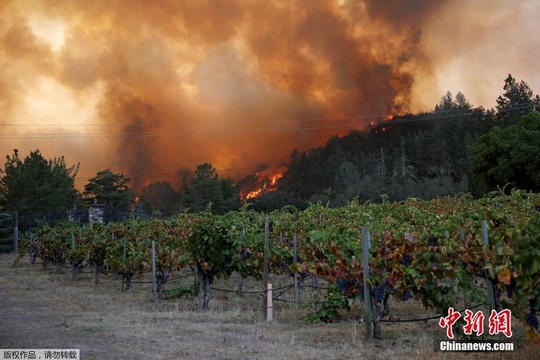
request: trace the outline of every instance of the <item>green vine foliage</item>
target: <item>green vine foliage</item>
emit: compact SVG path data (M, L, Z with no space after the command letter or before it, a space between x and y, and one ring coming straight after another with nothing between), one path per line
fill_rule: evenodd
M177 288L168 290L170 289L163 290L163 298L165 299L180 298L186 299L188 298L197 296L199 292L199 288L198 284L191 284L193 285L185 286L181 286Z
M362 228L368 227L371 239L369 251L369 278L365 280L375 288L388 289L396 301L409 296L444 315L450 305L487 303L485 291L479 289L475 282L483 282L487 276L494 282L498 295L509 286L516 286L513 296L503 300L503 305L511 309L517 317L524 319L531 308L538 309L540 273L540 194L515 190L507 195L497 192L480 199L474 199L468 195L448 197L427 201L408 199L399 203L382 202L361 204L354 202L347 206L334 209L315 203L302 212L289 207L269 214L270 272L284 271L322 278L334 289L339 281L349 284L346 295L333 290L322 299L314 302L313 319L329 321L344 304L343 298L363 293ZM43 263L61 261L64 256L70 261L109 266L110 270L123 274L151 271L151 241L156 241L157 269L163 273L194 264L205 277L228 277L235 271L244 277L261 278L263 271L264 223L266 215L245 208L219 216L206 211L196 214L185 212L166 220L143 221L132 219L119 224L96 225L82 229L68 225L39 228L35 238ZM489 245L482 244L481 220L488 220ZM293 262L293 241L296 236L298 262ZM74 250L71 244L72 233L77 241ZM122 258L126 242L126 259Z
M527 222L521 231L518 240L514 243L513 252L511 258L512 264L515 271L515 299L513 302L514 314L523 320L530 307L537 311L540 311L540 213L537 213Z
M341 319L341 311L350 311L350 307L348 299L339 289L338 284L331 284L328 288L322 300L317 296L307 302L306 307L311 311L303 317L305 321L313 323L316 322L333 322Z

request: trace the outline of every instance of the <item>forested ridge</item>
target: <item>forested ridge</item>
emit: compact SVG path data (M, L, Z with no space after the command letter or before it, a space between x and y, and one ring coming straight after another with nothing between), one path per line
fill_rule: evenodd
M81 164L68 165L62 156L47 161L37 149L23 159L15 148L13 155L8 155L4 168L0 173L0 210L27 212L72 210L96 202L112 210L137 211L152 217L166 217L188 209L193 212L209 209L214 213L221 214L238 209L246 203L257 211L270 211L291 205L303 210L310 203L319 203L333 207L343 206L355 199L360 202L400 201L412 197L426 200L453 194L468 193L479 197L498 188L508 193L513 188L540 192L540 103L540 99L524 81L518 82L510 73L504 82L503 93L496 100L496 108L473 107L462 93L446 93L432 111L418 114L405 114L368 120L345 136L333 136L322 146L305 150L294 149L287 164L281 167L280 173L272 172L276 166L260 165L261 172L236 180L220 176L211 163L200 164L190 176L180 173L172 181L156 181L139 190L132 189L130 177L107 168L97 172L96 176L89 179L82 192L76 189L75 181ZM257 188L256 196L245 196Z
M391 120L377 123L364 130L356 130L343 137L333 136L325 145L305 151L294 150L286 170L278 182L277 191L265 192L252 201L254 207L260 210L271 210L291 203L303 209L309 202L343 206L355 197L361 202L386 198L392 201L401 201L408 197L428 199L460 193L470 193L479 196L499 188L517 188L538 191L540 183L540 115L536 112L540 103L538 95L534 95L524 82L517 83L510 74L505 82L505 93L498 98L496 109L473 108L461 92L454 97L449 91L443 96L432 112L394 116Z

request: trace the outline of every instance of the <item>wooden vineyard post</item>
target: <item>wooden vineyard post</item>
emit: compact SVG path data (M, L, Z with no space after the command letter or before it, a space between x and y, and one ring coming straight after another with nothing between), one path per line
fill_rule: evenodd
M272 284L268 282L267 287L267 293L266 312L266 321L270 323L273 319L273 301L272 288Z
M15 211L14 214L14 232L13 243L14 253L17 254L18 252L18 237L19 233L18 228L19 228L18 221L18 211Z
M78 271L76 263L76 261L73 257L72 259L72 278L73 280L77 279L78 275L77 273ZM73 233L71 233L72 250L76 249L75 248L75 237Z
M312 287L317 290L319 289L319 283L317 275L316 274L312 276ZM314 241L313 237L310 237L310 242L312 245Z
M156 291L156 268L155 249L155 242L153 239L152 244L152 290L153 296L155 299Z
M237 295L240 296L242 296L242 289L244 280L241 273L238 273L237 291ZM239 243L242 244L243 241L245 236L245 228L243 228L242 231L242 235L241 235Z
M364 226L362 229L362 240L363 262L363 276L364 298L365 312L366 334L368 340L372 339L373 335L371 323L372 323L371 295L370 289L368 281L369 273L369 256L370 238L370 234L368 228Z
M460 239L460 241L463 243L465 241L466 235L465 229L460 229L459 233ZM471 303L468 297L464 299L464 302L465 308L470 308L472 304Z
M296 303L300 303L299 299L298 282L298 273L294 272L293 276L294 296L294 302ZM293 264L297 264L298 260L297 253L297 238L295 233L293 236Z
M30 253L29 251L30 259L30 263L31 265L35 265L36 254L36 250L34 246L34 241L32 232L30 230Z
M265 227L264 250L263 267L263 316L266 321L267 319L267 313L266 309L267 303L267 296L268 298L267 290L269 266L269 216L267 215L265 219Z
M126 292L127 290L127 285L129 284L126 284L128 280L125 273L121 275L121 289L122 293ZM127 256L127 241L125 235L123 238L123 261L125 265L125 263Z
M94 272L95 277L94 282L95 285L99 285L100 281L99 276L99 265L97 261L96 260ZM94 242L96 245L97 241L97 235L94 234Z
M497 307L493 283L486 273L485 278L486 278L486 282L488 298L489 302L490 302L491 308L490 310L498 308ZM482 220L481 227L482 234L482 238L484 246L489 247L488 228L488 224L487 220Z

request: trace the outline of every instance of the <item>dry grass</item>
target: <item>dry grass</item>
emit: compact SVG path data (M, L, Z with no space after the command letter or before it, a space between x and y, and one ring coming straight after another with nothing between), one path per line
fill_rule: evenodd
M358 358L377 359L453 359L457 358L510 359L534 359L539 346L523 342L523 330L516 324L514 342L518 350L510 354L492 353L472 354L443 353L434 351L434 339L442 335L436 321L408 323L383 323L383 340L365 341L365 324L357 321L361 316L360 304L354 304L352 312L344 314L342 322L329 324L308 324L300 319L306 310L289 303L275 302L274 323L264 323L259 309L263 300L256 294L247 294L241 297L234 293L213 291L210 311L202 313L196 311L196 299L153 300L150 284L134 284L133 289L126 293L120 292L120 280L110 276L102 276L100 285L94 286L90 274L82 274L78 281L73 281L68 271L61 274L55 273L55 269L43 270L40 265L30 266L25 258L14 266L15 255L0 255L0 348L80 348L83 359L354 359ZM424 317L433 314L414 301L396 304L393 314L401 318ZM217 281L215 287L235 290L236 279ZM193 282L193 277L187 275L165 286L169 288ZM290 284L289 278L276 276L273 280L275 289ZM248 291L258 291L259 283L248 282L244 289ZM293 292L289 291L282 297L291 301ZM306 288L305 299L309 298L310 290ZM136 281L149 280L141 275Z

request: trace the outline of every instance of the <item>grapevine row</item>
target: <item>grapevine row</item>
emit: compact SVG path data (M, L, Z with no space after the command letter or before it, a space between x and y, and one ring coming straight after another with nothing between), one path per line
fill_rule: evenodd
M389 295L400 301L412 297L442 314L460 301L467 303L488 303L485 293L478 290L478 282L489 280L495 285L495 308L510 307L516 316L538 330L536 314L540 307L540 194L515 191L509 195L493 194L478 200L466 195L426 201L411 199L398 203L389 202L360 204L353 202L346 207L333 209L315 203L302 212L290 207L270 213L270 272L287 271L305 278L310 275L340 286L343 296L356 296L362 292L363 273L361 228L368 226L371 236L369 282L376 317L379 321L389 313L388 302ZM40 257L44 265L70 263L75 271L85 265L93 266L98 274L104 268L121 275L128 289L134 274L150 270L151 241L156 241L158 286L164 284L172 271L191 266L196 270L199 280L200 308L208 308L210 285L214 278L228 276L235 271L244 277L261 278L263 272L264 214L245 209L217 217L208 211L196 214L185 212L167 220L138 221L133 219L108 225L98 224L84 228L68 223L53 228L41 227L34 236L30 251ZM489 245L483 245L481 220L487 220L489 231ZM296 237L298 261L294 263L292 241Z

